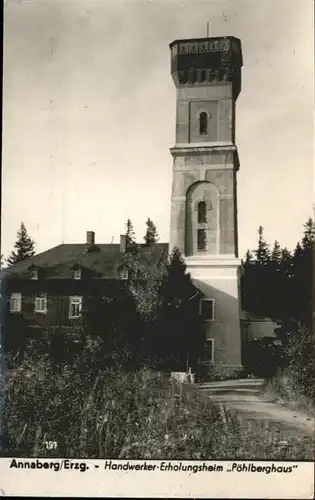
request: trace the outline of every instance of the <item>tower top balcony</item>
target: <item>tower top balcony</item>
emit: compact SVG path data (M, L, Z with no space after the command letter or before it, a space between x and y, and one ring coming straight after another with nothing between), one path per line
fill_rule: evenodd
M243 64L242 55L241 43L240 39L230 36L226 37L217 37L175 40L170 44L171 54L171 73L176 87L184 85L205 85L232 82L236 97L241 89L241 68Z

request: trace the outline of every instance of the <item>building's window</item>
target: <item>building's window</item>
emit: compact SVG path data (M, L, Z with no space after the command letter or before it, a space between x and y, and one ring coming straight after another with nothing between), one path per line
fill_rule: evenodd
M209 51L212 52L218 51L218 41L209 41Z
M79 280L81 279L81 275L82 273L81 269L78 269L74 270L74 279Z
M205 201L202 201L198 203L198 223L206 223L207 221L207 206Z
M197 235L198 237L197 246L199 251L207 250L206 249L206 230L204 229L198 229Z
M180 74L180 83L186 84L188 81L188 73L189 72L185 71L181 73Z
M210 360L213 364L214 360L214 339L206 339L206 343L205 347L207 360Z
M42 293L41 294L37 294L35 298L35 306L34 311L37 313L43 313L43 314L47 313L47 298L46 294Z
M208 124L208 116L206 112L201 112L199 116L199 131L200 135L204 135L207 134Z
M120 276L122 280L127 280L128 278L128 270L126 269L122 269L120 272Z
M189 52L189 44L185 43L187 44L180 44L179 47L179 52L180 54L184 54Z
M214 299L201 299L200 304L200 313L203 319L209 321L214 320Z
M82 304L82 297L75 296L71 296L69 300L69 318L77 318L81 316Z
M219 51L228 51L230 47L230 42L231 41L227 40L222 39L224 40L219 40L218 47Z
M203 82L207 79L206 78L207 75L205 70L202 70L200 74L200 81Z
M188 79L189 83L195 83L197 80L197 71L193 68L191 67L188 72Z
M13 312L21 312L22 306L22 297L21 293L12 293L10 299L10 311Z
M30 279L35 280L39 279L38 278L38 270L34 269L30 271Z
M188 52L191 53L198 53L198 43L189 43L188 46Z
M207 52L209 48L209 46L208 42L203 42L199 43L199 51L200 53Z

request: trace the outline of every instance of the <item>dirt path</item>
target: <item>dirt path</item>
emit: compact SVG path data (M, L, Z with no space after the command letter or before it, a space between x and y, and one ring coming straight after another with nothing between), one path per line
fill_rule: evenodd
M288 408L282 404L271 400L271 397L263 393L263 381L259 380L253 381L237 381L203 384L198 385L198 388L219 403L223 404L228 409L242 414L248 418L258 420L266 420L283 423L293 428L299 429L310 436L314 437L314 419L301 411Z

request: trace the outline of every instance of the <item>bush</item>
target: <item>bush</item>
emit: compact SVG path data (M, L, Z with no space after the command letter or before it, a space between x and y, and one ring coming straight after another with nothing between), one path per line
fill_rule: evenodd
M307 398L314 406L315 402L314 392L315 384L315 359L314 355L315 341L315 331L301 324L299 324L293 334L288 335L285 347L285 352L287 360L287 368L282 373L280 377L281 386L283 391L294 394L295 397L300 395Z
M67 356L56 358L44 345L29 347L21 360L12 360L5 384L5 405L2 417L2 453L11 456L46 457L140 459L286 459L290 453L297 458L308 458L310 451L309 443L298 453L294 453L294 445L284 450L281 444L281 435L265 422L256 422L254 430L252 424L212 402L208 396L198 393L193 385L182 385L171 379L168 374L144 368L131 372L124 360L124 353L109 367L100 364L99 345L96 340L86 335L83 340L79 333L72 340L78 346L70 362L66 361ZM44 441L55 441L59 444L57 450L45 450ZM71 349L70 341L66 350Z
M6 442L4 443L6 453L21 456L55 456L88 458L183 458L201 458L208 459L224 455L229 452L232 458L235 450L235 435L231 433L218 407L212 404L210 400L201 401L195 390L185 390L166 375L144 369L134 373L127 373L116 369L105 370L92 380L87 373L74 372L66 365L56 373L48 356L41 356L35 360L25 359L22 364L11 371L7 380L4 418ZM57 451L48 451L43 448L46 440L58 441ZM222 442L226 442L225 453L222 450Z

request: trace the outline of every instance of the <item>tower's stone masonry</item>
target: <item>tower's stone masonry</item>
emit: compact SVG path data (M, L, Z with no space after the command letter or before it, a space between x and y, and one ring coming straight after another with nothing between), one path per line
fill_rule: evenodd
M241 366L240 303L240 288L241 264L238 257L237 216L237 191L236 176L239 166L237 148L235 144L235 103L241 88L241 74L242 58L240 40L231 37L191 40L179 40L170 44L172 55L172 76L177 89L176 126L176 142L171 151L173 158L173 178L171 208L171 223L170 246L179 248L185 258L188 270L203 296L201 311L205 319L211 359L217 369Z

